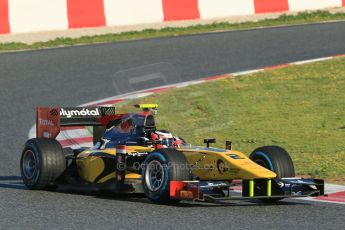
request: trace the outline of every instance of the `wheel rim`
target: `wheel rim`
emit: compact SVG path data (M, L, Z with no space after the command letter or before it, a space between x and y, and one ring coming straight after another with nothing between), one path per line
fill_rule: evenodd
M162 186L164 178L165 173L164 172L164 168L162 164L158 161L156 160L152 160L154 161L149 162L147 166L146 165L147 168L145 174L145 178L146 184L149 190L151 191L155 191L159 190Z
M22 164L22 170L24 175L27 179L31 179L37 174L38 170L38 164L37 159L35 155L31 150L27 150L24 154Z

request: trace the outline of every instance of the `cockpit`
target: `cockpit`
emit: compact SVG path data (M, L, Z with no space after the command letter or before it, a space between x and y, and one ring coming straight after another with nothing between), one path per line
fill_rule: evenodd
M144 113L136 113L126 114L120 118L112 121L107 125L107 128L103 136L102 140L107 143L106 148L110 148L118 144L135 145L146 146L149 139L151 133L156 131L156 125L154 116L152 114L143 112Z

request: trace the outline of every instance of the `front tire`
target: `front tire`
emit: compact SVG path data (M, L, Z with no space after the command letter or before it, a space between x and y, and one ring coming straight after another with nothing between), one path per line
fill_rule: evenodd
M249 158L256 163L276 173L277 174L277 178L284 178L295 177L295 171L293 162L288 152L284 149L280 147L276 146L265 146L256 149L250 154Z
M20 164L21 174L24 184L30 189L50 189L56 187L55 182L58 177L65 171L66 167L66 162L62 147L58 141L54 139L40 138L34 138L29 140L25 144L24 149L22 153Z
M148 155L144 163L144 167L142 172L143 188L145 193L149 200L155 203L162 204L170 204L179 202L179 200L173 199L170 198L170 181L183 181L190 180L191 176L190 170L188 166L187 161L184 155L180 152L175 149L159 149L154 151Z
M294 167L293 162L288 152L284 149L280 147L276 146L265 146L256 149L250 154L249 158L256 163L276 173L278 177L275 179L284 178L288 178L295 177L295 171ZM279 198L268 198L266 199L261 199L262 202L269 203L273 203L283 199Z

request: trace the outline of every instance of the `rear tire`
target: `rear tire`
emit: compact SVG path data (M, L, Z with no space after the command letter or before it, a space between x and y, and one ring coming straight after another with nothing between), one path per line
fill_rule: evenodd
M265 146L256 149L250 154L249 158L256 163L276 173L277 175L276 179L279 178L288 178L295 177L295 171L294 167L293 162L288 152L284 149L280 147L276 146ZM266 203L271 203L276 202L283 199L277 198L273 198L271 199L262 199L260 200Z
M66 167L66 162L62 147L58 141L54 139L40 138L35 138L27 141L23 150L20 165L21 173L24 184L30 189L42 189L51 190L52 188L56 188L56 184L54 183L59 176L65 171Z
M143 188L145 193L149 200L155 203L162 204L171 204L179 202L179 200L173 199L170 198L170 181L185 181L191 179L191 173L186 159L184 155L180 152L175 149L159 149L154 151L148 155L144 163L144 167L142 171Z

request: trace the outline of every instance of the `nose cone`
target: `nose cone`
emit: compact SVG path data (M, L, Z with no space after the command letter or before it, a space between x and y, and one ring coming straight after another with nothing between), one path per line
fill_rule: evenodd
M272 179L277 177L277 174L253 162L250 167L246 170L244 170L244 179Z
M235 167L239 169L240 169L240 175L241 179L270 179L275 178L277 177L276 173L257 164L251 160L246 156L244 154L237 151L229 151L230 156L235 155L239 157L233 158L229 157L227 159L231 166Z

